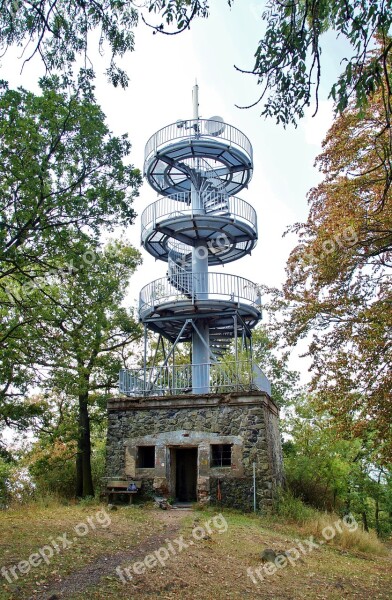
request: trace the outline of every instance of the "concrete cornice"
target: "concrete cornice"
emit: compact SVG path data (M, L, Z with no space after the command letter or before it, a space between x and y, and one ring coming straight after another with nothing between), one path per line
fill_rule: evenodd
M279 416L279 409L270 397L266 393L258 391L251 391L247 392L235 392L224 394L184 395L139 397L113 397L108 400L108 412L143 410L160 409L178 409L182 408L191 409L207 408L221 405L238 406L258 406L262 403L273 415Z

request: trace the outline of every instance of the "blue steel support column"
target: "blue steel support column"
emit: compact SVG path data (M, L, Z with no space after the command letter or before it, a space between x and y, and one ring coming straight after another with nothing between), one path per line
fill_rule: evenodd
M194 330L192 334L192 389L193 393L209 393L209 365L210 361L209 342L209 327L208 322L200 320L197 325L198 332ZM192 251L192 283L194 295L194 300L208 300L208 248L205 240L198 240ZM191 204L193 214L203 214L204 212L202 193L192 183L191 188ZM193 118L198 120L198 87L196 83L193 89Z
M198 331L193 330L192 337L192 389L193 393L209 393L209 365L210 361L209 340L209 326L207 321L202 320L198 320L197 325ZM194 296L194 300L208 300L208 249L205 242L199 242L193 250L192 273Z

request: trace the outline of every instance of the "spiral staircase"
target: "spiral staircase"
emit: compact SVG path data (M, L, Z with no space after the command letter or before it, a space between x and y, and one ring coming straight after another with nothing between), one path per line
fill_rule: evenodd
M251 144L244 134L218 117L202 120L198 115L198 90L196 85L193 91L193 119L179 121L158 131L148 140L145 151L144 175L151 186L159 195L158 200L147 207L141 215L141 244L154 258L167 263L166 275L146 285L140 292L139 317L145 328L145 352L143 368L123 370L120 374L120 391L128 395L158 395L188 393L196 394L235 389L262 389L270 393L269 382L252 361L251 346L251 332L261 318L260 294L256 285L247 279L229 274L209 271L209 266L222 265L239 259L250 253L257 243L257 217L254 208L237 196L251 179L253 166ZM146 367L147 329L170 343L162 365ZM191 364L175 365L175 348L183 342L191 342ZM234 339L235 353L233 362L221 361ZM240 362L237 351L240 345L248 349L247 360Z

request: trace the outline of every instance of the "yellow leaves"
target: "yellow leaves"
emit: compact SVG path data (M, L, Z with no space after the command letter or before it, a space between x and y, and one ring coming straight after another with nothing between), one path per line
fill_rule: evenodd
M380 94L373 97L362 117L352 105L337 119L329 131L317 162L325 177L318 186L310 190L308 197L310 208L308 222L294 225L291 230L299 235L300 243L292 252L287 263L287 278L283 290L284 298L289 305L283 325L287 342L292 343L313 330L313 338L309 345L309 353L312 357L312 388L320 394L345 430L360 435L371 428L385 457L392 455L392 443L389 425L392 419L391 399L392 381L389 368L392 363L392 293L388 276L392 262L392 193L389 186L392 179L392 138L389 128L385 127L385 113Z

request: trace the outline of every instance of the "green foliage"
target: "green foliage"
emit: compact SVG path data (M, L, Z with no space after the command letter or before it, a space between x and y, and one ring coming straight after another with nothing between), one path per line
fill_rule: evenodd
M35 365L46 358L39 354L43 323L66 298L60 294L62 285L71 281L75 296L76 273L85 278L84 290L80 290L80 303L88 304L95 292L88 282L88 271L99 249L98 240L103 227L110 228L131 223L135 215L131 205L141 182L140 172L123 162L131 148L127 136L113 137L106 126L101 109L96 105L91 85L84 79L77 88L71 89L58 78L41 80L41 95L36 95L23 89L11 90L3 83L0 95L0 266L0 422L24 427L44 412L38 403L27 403L22 400L30 386L39 384L40 375ZM122 254L124 263L134 264L138 255L123 247L106 258L105 268L112 267L117 252ZM118 308L115 319L117 327L132 327L132 320L126 310ZM38 320L42 329L38 336ZM108 289L114 290L113 281ZM63 318L67 309L63 306Z
M45 377L39 382L46 392L49 406L45 427L50 443L65 444L68 452L70 441L78 441L73 453L77 463L77 496L94 495L91 466L90 429L92 425L102 423L107 397L117 385L119 369L132 351L129 345L140 337L141 330L132 313L121 306L127 290L130 278L140 261L140 253L131 246L114 240L102 249L95 248L91 250L92 260L86 265L81 258L75 262L75 270L58 280L54 278L43 288L35 291L34 358L36 363L45 367ZM41 296L45 290L53 301L43 303Z
M79 56L87 56L90 35L93 30L98 30L99 49L102 53L105 44L109 47L111 54L110 64L107 70L108 79L115 85L127 86L128 76L116 63L116 59L133 50L134 44L134 35L132 31L138 20L138 13L132 1L107 0L80 2L73 0L69 3L62 0L42 0L33 3L16 0L6 0L2 5L0 13L0 46L2 53L11 45L24 46L24 62L29 61L35 54L39 55L48 70L71 71L72 66Z
M74 65L81 56L85 63L91 62L90 49L94 46L102 56L105 50L109 50L110 61L106 71L109 81L115 86L127 87L129 78L125 70L119 66L118 60L127 53L134 50L134 34L132 30L138 23L140 14L154 12L161 13L166 24L176 24L177 31L184 30L195 16L208 16L207 1L189 0L151 0L140 6L129 0L88 0L84 2L59 0L41 0L33 3L21 0L5 0L0 11L0 49L2 56L10 46L18 46L23 48L24 65L36 55L42 60L47 71L56 71L65 73L72 78Z
M54 280L48 288L51 296L56 297L57 301L55 305L41 305L42 317L36 325L37 333L36 348L50 372L45 384L49 390L56 390L74 398L91 391L110 392L117 381L119 366L126 356L120 353L141 336L141 330L131 311L121 306L132 274L141 261L139 252L129 245L114 240L101 250L97 249L91 251L94 260L88 265L81 260L75 263L76 272L61 278L58 282Z
M316 509L336 512L341 514L352 513L365 530L372 528L380 535L387 535L392 531L391 510L391 472L380 465L379 456L372 451L372 442L365 439L360 440L351 436L343 436L336 428L327 412L320 413L315 407L314 399L304 397L287 413L284 422L285 432L289 437L283 445L286 480L290 494Z
M24 460L27 465L34 485L34 499L49 497L60 499L71 499L75 497L76 475L76 447L75 440L71 440L65 443L58 438L54 440L53 436L42 435ZM101 428L93 427L91 466L94 487L97 491L98 497L101 486L101 480L104 475L106 443Z
M254 362L258 364L270 381L272 389L272 396L275 402L280 406L288 405L298 398L301 392L299 384L299 373L289 369L288 365L289 355L288 351L277 352L277 339L273 337L272 332L267 332L267 327L260 325L253 330L252 341L252 345Z
M300 498L296 496L289 490L284 490L280 489L274 508L274 512L283 520L289 523L295 523L299 525L303 525L306 522L314 519L317 514L316 510L305 504Z
M162 16L163 20L160 24L152 27L157 31L171 35L171 31L167 31L167 27L175 27L174 34L180 33L186 29L189 29L191 21L196 17L200 17L204 18L208 17L209 12L209 8L207 0L150 0L147 4L149 12L159 13ZM227 4L231 5L232 0L229 0ZM142 14L143 21L146 21Z
M375 90L383 87L383 75L385 69L390 70L386 60L391 47L387 38L392 24L392 13L390 5L382 0L299 0L292 2L277 2L269 0L262 19L266 21L266 31L258 46L255 56L255 62L252 72L264 89L259 101L267 94L267 99L261 114L274 117L285 125L291 122L295 124L298 118L303 117L305 107L310 105L311 100L314 96L316 112L318 107L318 95L321 78L322 60L322 35L327 31L332 31L347 41L353 52L352 58L345 59L345 68L332 88L330 94L336 103L337 110L341 112L347 107L350 97L355 95L357 107L366 107L368 98ZM380 52L372 52L375 35L381 40Z
M3 170L0 194L2 252L0 256L0 350L1 354L0 423L22 427L32 424L44 423L47 431L52 430L52 441L67 446L71 440L78 439L77 457L90 462L89 406L94 420L117 380L119 368L127 361L129 344L140 336L140 329L131 311L122 306L131 275L140 263L140 253L126 243L111 241L103 249L98 241L104 227L108 229L133 222L134 214L131 204L141 182L140 172L122 161L131 149L127 137L114 138L107 129L102 112L95 102L91 87L85 81L69 96L58 78L41 81L42 94L38 96L24 90L9 90L4 86L0 100L0 135L3 141L0 151L0 160ZM59 476L63 459L60 455L47 482L48 490L69 495L74 475L70 468ZM77 474L90 482L82 493L92 493L91 467L79 461ZM35 384L48 392L46 397L26 399L28 391ZM36 476L51 470L43 455L36 465ZM64 417L64 401L72 410L73 422ZM57 397L59 412L53 411L53 397Z
M377 90L382 90L388 110L388 124L391 116L391 88L389 83L385 86L384 76L389 82L391 77L388 56L392 47L389 35L392 23L392 11L390 3L380 0L299 0L279 2L275 0L268 0L261 16L264 31L256 50L253 68L249 70L237 69L242 72L256 76L258 85L263 88L259 98L251 107L263 101L262 115L275 118L282 125L295 124L304 114L304 109L314 101L315 114L318 110L319 92L322 74L323 33L332 32L346 42L352 55L342 61L344 68L331 88L330 95L335 102L336 110L341 113L348 105L350 98L355 97L357 107L363 110L368 104L370 96ZM208 3L195 0L150 2L150 10L161 13L164 21L153 26L155 31L173 35L188 28L192 19L208 16ZM377 37L379 48L374 52L374 42ZM233 1L227 0L230 7Z
M320 406L326 408L342 429L349 433L353 432L360 438L373 440L375 450L380 451L386 464L390 463L392 456L391 402L392 378L391 373L392 351L391 336L392 324L390 272L391 267L392 233L391 142L388 105L380 90L369 98L370 105L361 113L353 102L332 125L323 143L323 151L316 160L324 179L309 192L309 215L306 223L296 223L288 230L298 235L298 243L289 256L286 269L287 278L282 290L274 290L271 314L280 314L276 326L285 347L294 345L300 340L308 337L308 354L312 360L311 366L312 378L311 385ZM392 67L392 53L388 59L388 67ZM384 87L390 84L385 72Z
M75 461L76 448L74 443L65 443L58 439L50 443L50 439L46 438L36 443L33 448L28 458L29 468L35 487L35 496L38 497L52 496L71 499L75 494L76 470Z
M140 172L122 161L131 152L127 135L111 137L100 108L95 102L92 88L84 82L69 95L66 85L57 78L40 80L41 95L36 95L22 88L10 91L4 83L0 95L0 120L1 238L2 253L0 267L0 278L8 281L2 286L10 301L17 302L23 295L18 286L36 277L45 277L51 266L55 269L80 255L81 228L97 239L101 227L112 227L116 225L128 225L135 215L131 205L141 181ZM26 278L13 280L19 274ZM73 251L73 257L69 250L69 245Z
M344 500L350 468L350 463L357 454L360 446L358 441L346 441L339 438L331 427L327 415L318 415L315 411L312 400L305 397L296 401L293 408L285 415L284 428L290 439L284 444L286 477L289 487L295 495L314 507L324 510L341 510Z
M11 497L11 482L12 464L2 456L0 456L0 509L8 507Z
M355 96L358 108L366 107L369 96L377 89L383 89L386 102L390 107L391 94L390 87L384 88L383 77L385 72L390 73L387 57L392 45L388 37L392 22L392 12L390 3L380 0L295 0L291 2L268 0L261 16L264 31L254 55L255 59L252 70L242 72L254 74L263 90L258 102L265 100L261 114L274 117L283 124L296 123L313 100L317 111L319 90L322 73L323 34L329 31L345 40L353 55L344 59L342 72L332 86L330 94L340 112L345 109L351 97ZM3 54L11 45L24 46L23 54L25 64L37 53L47 69L66 72L69 77L78 57L83 56L86 63L88 51L92 45L91 34L98 31L100 53L107 46L110 52L110 63L106 73L113 85L126 87L129 75L117 64L117 59L135 48L133 30L140 18L156 32L171 35L178 34L189 28L193 19L209 17L209 0L149 0L139 7L129 0L109 0L87 1L41 0L36 3L6 0L0 12L0 49ZM381 51L373 52L375 36L380 40ZM230 8L234 0L226 0Z

